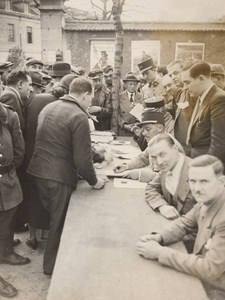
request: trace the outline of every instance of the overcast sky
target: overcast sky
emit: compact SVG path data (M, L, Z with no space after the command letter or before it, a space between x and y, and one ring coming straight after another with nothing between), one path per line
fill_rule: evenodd
M212 19L219 18L223 15L225 15L225 0L125 0L124 14L123 19L129 20L146 21L206 21ZM91 4L91 0L68 0L64 3L68 6L74 7L79 9L88 10L92 10ZM99 4L101 0L92 0L97 4Z

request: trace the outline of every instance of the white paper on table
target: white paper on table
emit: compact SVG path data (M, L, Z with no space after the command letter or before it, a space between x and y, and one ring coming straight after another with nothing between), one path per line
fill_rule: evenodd
M131 114L137 119L141 122L142 118L142 116L143 106L139 103L137 103L134 107L129 113Z
M113 186L116 188L135 188L144 189L146 187L146 183L145 182L141 182L137 180L128 179L124 178L114 178Z

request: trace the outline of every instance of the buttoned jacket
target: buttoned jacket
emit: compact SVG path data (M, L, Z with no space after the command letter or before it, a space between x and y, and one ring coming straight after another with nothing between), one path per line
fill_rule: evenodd
M188 174L190 158L185 156L184 163L181 172L180 177L175 194L176 195L172 196L167 189L165 183L166 177L166 173L159 172L157 176L154 177L152 181L147 184L145 192L145 200L153 210L157 210L164 205L171 205L175 207L178 211L180 215L185 214L190 211L196 202L193 197L190 191L189 187L188 178Z
M213 85L207 94L201 105L200 112L198 116L192 126L190 133L191 157L195 157L206 153L218 157L225 164L225 92Z
M21 130L17 113L13 111L13 109L0 103L0 167L10 167L10 171L4 173L0 171L0 211L8 210L17 206L23 200L22 193L20 185L15 169L20 166L23 160L24 154L24 142Z
M120 128L119 131L119 135L127 135L128 133L123 127L125 123L128 124L133 124L138 121L134 116L130 114L130 112L134 106L134 104L138 103L142 104L142 97L141 93L137 92L136 91L133 95L133 103L131 103L127 91L123 91L125 92L120 93L119 98L119 110L118 123Z
M225 190L209 207L203 214L201 213L202 205L201 203L196 204L190 212L183 216L172 222L165 228L159 231L159 233L163 239L163 244L166 245L181 240L183 236L190 232L195 233L197 230L197 234L194 246L193 254L189 254L176 251L167 247L162 251L159 257L159 262L164 265L168 266L177 270L197 277L208 283L214 287L221 289L225 292L225 257L224 253L225 245Z

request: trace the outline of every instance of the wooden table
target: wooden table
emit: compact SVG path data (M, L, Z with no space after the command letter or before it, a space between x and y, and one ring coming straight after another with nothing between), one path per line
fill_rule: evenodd
M162 266L156 262L143 259L137 254L136 246L139 236L161 228L169 222L158 214L152 211L144 200L144 189L125 189L113 187L113 180L110 180L103 190L98 191L91 189L87 183L81 181L77 189L72 195L65 223L58 255L47 300L149 300L204 300L208 299L200 281L195 278ZM179 242L175 247L185 252L183 244Z

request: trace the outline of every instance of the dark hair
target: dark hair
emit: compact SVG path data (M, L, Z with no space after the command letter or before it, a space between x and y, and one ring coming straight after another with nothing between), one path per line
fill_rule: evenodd
M223 163L216 157L211 155L209 155L205 154L207 155L202 155L195 158L190 162L190 167L201 167L212 166L212 167L214 171L215 175L223 175L224 169Z
M86 77L84 76L80 76L82 77L75 78L71 83L69 89L70 93L83 94L81 93L89 92L87 93L91 94L93 89L92 81Z
M12 70L7 77L6 81L7 85L16 85L20 80L24 82L28 81L28 76L30 76L29 72L25 70L22 70L17 68L17 69Z
M54 88L53 87L52 94L53 95L57 98L63 97L64 95L68 93L68 92L64 87L58 86Z
M190 76L195 79L201 75L205 75L203 76L210 78L211 72L210 65L207 63L203 61L197 61L199 62L194 61L196 62L189 62L183 67L183 71L190 70Z
M167 142L170 147L171 145L171 147L175 145L175 142L173 138L169 135L165 133L160 133L155 136L149 141L148 146L150 147L162 141L166 141Z

